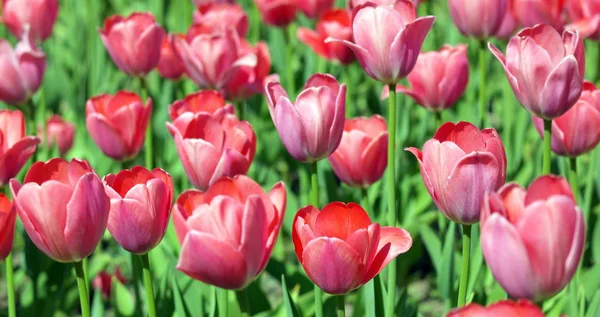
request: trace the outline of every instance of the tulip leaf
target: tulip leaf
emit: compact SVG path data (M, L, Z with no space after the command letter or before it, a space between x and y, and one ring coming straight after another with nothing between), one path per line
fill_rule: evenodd
M384 293L385 291L383 283L382 283L380 274L378 274L370 281L363 286L361 290L362 294L363 294L364 304L366 312L366 316L371 317L375 317L384 315Z
M444 299L446 304L446 308L449 309L454 304L454 264L455 244L456 224L451 221L445 236L440 265L440 270L438 273L437 282L440 293Z
M282 275L281 280L282 289L283 293L283 305L285 309L286 315L288 317L298 317L301 315L300 314L295 304L293 299L289 293L286 283L286 280L284 275Z
M441 267L442 256L441 249L442 249L440 240L436 234L430 227L426 225L422 225L420 228L420 235L422 238L428 253L433 263L435 271L439 274L441 270L440 265Z
M117 316L134 316L136 308L135 305L135 300L131 293L126 286L122 284L114 277L112 280L111 292L112 298L112 304L115 309Z
M91 316L94 317L101 317L105 316L104 304L103 301L101 292L95 292L93 297L91 309Z
M594 295L589 305L585 314L585 317L593 317L600 316L600 290L597 290Z

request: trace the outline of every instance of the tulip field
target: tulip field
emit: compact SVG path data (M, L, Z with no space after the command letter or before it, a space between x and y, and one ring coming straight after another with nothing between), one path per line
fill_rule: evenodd
M287 316L390 317L600 316L600 85L600 1L593 0L208 0L2 0L0 18L0 316L249 317Z

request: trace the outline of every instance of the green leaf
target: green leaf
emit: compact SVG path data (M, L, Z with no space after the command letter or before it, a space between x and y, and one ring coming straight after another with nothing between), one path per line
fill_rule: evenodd
M441 259L440 270L437 277L437 282L440 293L445 300L447 309L453 306L454 298L454 264L455 242L456 224L451 221L446 234Z
M283 295L283 305L285 309L286 315L288 317L297 317L301 316L296 306L292 297L291 297L287 288L285 276L283 274L281 278L281 279Z
M130 292L127 287L121 284L119 280L113 277L111 294L112 300L112 305L115 309L117 316L133 316L135 312L135 300Z
M91 312L91 316L94 317L104 317L105 315L104 305L101 292L95 292L94 295L92 303Z
M420 226L420 234L431 259L432 260L435 271L439 274L441 270L442 252L441 242L436 233L427 225Z
M378 274L370 281L362 287L363 296L366 313L367 317L372 317L383 316L384 312L384 294L385 290L381 280L380 274Z
M600 290L597 290L594 295L588 307L586 312L585 317L595 317L600 316Z

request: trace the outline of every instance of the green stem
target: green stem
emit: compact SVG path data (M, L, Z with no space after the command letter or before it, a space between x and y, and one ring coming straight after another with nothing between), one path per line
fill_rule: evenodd
M91 294L90 293L89 285L90 281L88 278L87 268L88 266L88 260L89 259L85 258L81 261L82 263L83 273L85 284L87 294Z
M296 96L295 77L294 65L295 57L295 46L293 42L296 37L296 28L294 23L290 23L284 31L286 36L286 68L285 72L287 85L286 89L291 98L293 98Z
M551 174L551 140L552 124L552 120L548 120L544 119L544 138L543 167L543 175Z
M251 315L249 300L248 295L247 288L238 291L236 291L239 304L241 313L242 313L242 317L250 317Z
M238 107L237 112L237 116L240 121L243 121L245 116L245 101L240 101L238 102L237 103Z
M584 219L588 225L590 220L589 212L590 213L592 198L593 190L595 185L594 180L596 175L594 171L596 154L594 151L590 155L590 159L586 169L587 177L585 186L585 190L583 207Z
M148 315L150 317L156 317L156 309L153 289L152 278L149 259L147 252L145 255L140 255L140 259L142 264L144 284L146 292L147 303Z
M361 192L362 198L361 196L362 203L361 201L362 205L363 209L364 209L369 213L371 210L370 202L369 200L368 193L368 189L366 188L361 188Z
M312 186L311 197L311 203L315 208L320 208L319 201L319 194L318 173L317 162L312 162L314 163L310 163L311 173L311 182ZM315 300L315 317L323 317L322 296L323 298L322 290L315 284L314 288Z
M229 307L228 300L228 290L220 288L219 289L218 287L217 292L219 311L219 317L229 317L228 314L228 305Z
M443 123L442 112L440 111L436 111L434 112L435 118L435 127L434 131L438 131L437 130L444 122Z
M151 117L146 131L145 144L145 166L148 170L153 168L153 136L152 121ZM148 86L145 77L139 77L141 90L141 97L144 104L147 102L149 94Z
M86 283L83 270L82 262L75 262L74 264L77 281L80 299L80 303L81 307L82 317L90 317L90 311L88 295L86 287Z
M5 260L6 270L6 276L8 307L8 317L16 317L16 310L15 291L14 286L13 267L12 254L11 252Z
M396 132L396 84L389 84L389 103L388 128L389 132L388 145L388 164L387 169L388 179L387 183L388 197L388 226L394 227L396 224L396 199L395 168L395 154ZM396 293L396 286L397 272L394 260L389 264L388 289L385 312L386 317L390 317L394 316L395 301Z
M337 316L340 317L345 317L345 304L344 295L338 295L337 298Z
M576 202L579 202L579 192L577 170L577 157L570 157L569 160L569 172L568 174L569 180L573 194L575 198Z
M480 74L479 82L480 80L479 87L479 104L480 124L480 128L483 128L485 124L486 110L485 88L486 74L486 69L485 58L488 51L486 47L486 44L484 40L480 41L479 56L479 76Z
M470 258L471 246L471 225L463 225L463 236L462 265L462 269L459 288L458 303L458 307L462 307L466 304L466 300L467 294L466 295L468 281L469 271Z
M135 254L131 253L130 255L131 267L134 288L135 302L136 312L141 312L141 298L139 282L139 271L140 271L139 267L138 258Z

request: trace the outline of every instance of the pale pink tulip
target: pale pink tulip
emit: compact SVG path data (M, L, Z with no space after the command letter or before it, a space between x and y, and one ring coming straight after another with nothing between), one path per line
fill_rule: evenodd
M0 110L0 186L5 186L11 178L16 177L25 164L34 153L38 144L40 143L40 139L34 136L26 136L26 126L24 116L20 111Z
M590 38L597 41L600 40L600 0L570 0L568 3L568 11L572 20L572 24L566 26L567 29L579 31L582 37L586 38Z
M463 35L478 38L487 38L494 35L499 29L504 18L507 14L508 0L449 0L448 4L452 18L454 23Z
M5 24L9 31L18 38L22 39L28 30L34 40L39 41L46 40L51 34L58 15L59 4L57 0L2 0L2 17L0 17L0 21Z
M248 17L240 5L236 4L223 3L221 4L212 3L212 4L201 5L194 13L193 19L195 24L201 25L207 33L222 33L230 28L234 28L237 32L240 38L244 38L248 34L249 22Z

